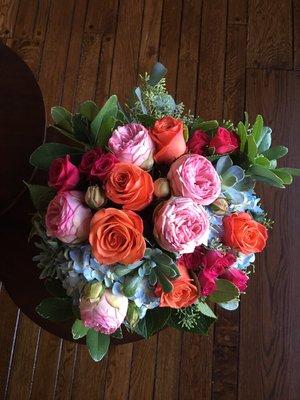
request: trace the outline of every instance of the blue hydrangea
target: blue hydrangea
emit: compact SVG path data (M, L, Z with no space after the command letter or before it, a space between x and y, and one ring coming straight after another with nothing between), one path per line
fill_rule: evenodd
M214 214L209 208L205 208L208 215L210 223L210 227L208 241L215 240L220 240L223 236L224 229L223 228L223 224L222 219L223 221L223 216L221 216Z
M229 211L232 212L241 212L248 211L252 212L256 214L262 214L263 210L260 206L260 198L256 196L256 195L252 189L251 191L245 192L243 194L243 201L242 201L238 204L233 204L229 207Z
M240 253L239 252L236 262L236 266L238 269L245 270L251 265L249 264L253 264L255 260L255 255L254 253L247 255Z

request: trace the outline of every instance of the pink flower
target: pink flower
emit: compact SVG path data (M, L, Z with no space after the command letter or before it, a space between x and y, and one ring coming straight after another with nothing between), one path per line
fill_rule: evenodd
M109 139L108 146L112 153L122 162L132 163L144 169L151 169L153 162L152 156L154 149L154 144L146 128L142 124L131 123L117 128L112 134L111 138Z
M247 283L249 279L248 275L245 272L233 267L226 269L224 273L221 276L222 279L225 279L231 282L238 288L240 292L244 292L245 291L247 287Z
M207 148L209 143L209 136L204 131L200 130L196 130L188 141L187 143L187 147L188 151L195 154L204 155L205 151L205 148Z
M62 192L59 192L49 204L46 215L45 220L47 231L47 235L51 237L55 237L65 243L72 244L84 241L88 238L90 227L90 223L92 216L91 210L84 205L84 193L77 191L66 191Z
M221 183L218 175L211 162L201 155L195 154L185 154L174 162L171 166L168 175L173 193L176 196L188 197L192 199L200 205L208 205L214 202L219 197L221 190Z
M88 177L90 177L90 175L92 168L97 160L101 157L103 151L99 148L95 148L91 150L90 150L84 154L81 160L79 167L80 172L87 176Z
M204 268L204 270L209 271L217 276L218 276L224 273L226 268L230 267L231 265L235 263L236 259L234 255L230 253L226 253L224 254L219 251L215 250L211 250L203 254L202 261L202 265Z
M122 295L113 295L110 289L106 289L100 299L91 300L87 300L83 298L80 301L80 312L82 321L85 326L94 329L94 330L108 335L113 333L120 327L126 316L128 305L128 298Z
M52 161L49 171L49 178L48 185L55 188L57 190L69 190L74 189L79 182L80 178L79 169L70 161L70 157L71 156L67 155L63 158L58 158Z
M215 273L209 270L203 270L199 275L199 281L201 288L201 295L206 296L208 296L215 291L216 287L216 277Z
M119 161L114 155L110 153L105 153L107 154L102 154L94 163L91 169L90 173L90 177L95 179L98 180L103 181L106 177L112 170L115 164L119 162Z
M239 145L239 141L237 136L235 133L231 132L224 128L220 127L219 127L216 133L209 143L209 147L214 148L216 154L221 154L230 153L238 149Z
M199 205L189 198L180 197L176 198L174 197L161 204L156 208L154 215L154 228L153 232L156 239L161 247L171 252L178 252L182 254L187 253L192 253L197 246L207 242L209 230L209 222L208 217L203 207Z
M180 261L184 264L187 269L191 269L192 270L197 268L201 266L202 264L203 250L201 246L195 248L194 252L190 253L183 254L180 259Z

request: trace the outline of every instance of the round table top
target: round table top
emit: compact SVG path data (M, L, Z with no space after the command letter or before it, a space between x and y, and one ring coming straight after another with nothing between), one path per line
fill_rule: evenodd
M30 180L34 171L29 164L29 157L32 151L44 141L45 131L45 111L42 93L31 71L18 55L0 42L0 132L1 156L4 160L0 173L0 180L2 189L0 193L0 240L2 251L0 271L0 278L11 298L24 314L44 329L63 339L72 340L71 331L72 321L56 323L42 318L34 311L42 299L49 297L43 283L39 278L39 271L32 260L35 250L33 244L28 242L28 238L31 226L31 220L34 210L23 182ZM122 341L112 338L113 343L124 343L142 339L138 336L127 334Z

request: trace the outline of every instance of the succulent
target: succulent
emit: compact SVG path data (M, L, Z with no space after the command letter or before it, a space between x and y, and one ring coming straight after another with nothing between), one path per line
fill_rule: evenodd
M245 198L245 192L252 191L254 186L254 182L252 178L245 175L245 171L239 166L233 164L233 162L230 157L227 155L220 158L219 159L216 164L216 170L220 177L221 181L221 185L222 195L228 199L232 204L239 204L244 202Z

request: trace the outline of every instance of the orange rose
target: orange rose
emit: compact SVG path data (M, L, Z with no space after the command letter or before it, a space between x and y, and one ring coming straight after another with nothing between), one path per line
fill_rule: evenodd
M106 196L112 201L117 204L121 204L124 209L140 211L151 203L153 197L154 187L151 175L136 165L128 163L117 163L108 176L105 187Z
M146 246L143 236L143 221L137 214L131 211L123 211L112 208L106 208L95 213L91 221L91 226L89 238L93 254L97 261L103 264L110 265L118 262L127 265L139 260L143 257Z
M168 116L156 121L153 128L149 132L152 139L156 145L156 152L154 158L157 163L164 163L171 164L174 160L186 152L186 145L185 140L183 134L183 122L170 116Z
M268 237L268 232L265 226L254 220L249 214L245 212L238 213L232 214L223 218L224 233L224 237L223 239L225 244L238 250L246 255L261 252L265 248Z
M182 263L178 263L178 268L180 272L180 277L179 277L173 281L172 280L173 288L172 292L167 293L163 292L162 288L159 286L155 289L155 293L160 299L160 307L169 307L173 308L178 309L189 306L195 303L199 296L197 287L192 283L186 268Z

